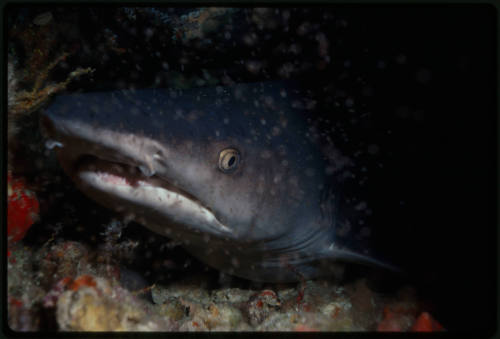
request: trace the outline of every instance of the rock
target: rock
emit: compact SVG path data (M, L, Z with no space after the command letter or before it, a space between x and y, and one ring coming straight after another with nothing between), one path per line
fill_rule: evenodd
M175 329L171 322L166 321L153 314L151 310L144 301L135 297L129 291L125 290L119 286L111 285L107 280L95 277L95 286L81 285L72 285L69 290L62 294L57 303L57 321L61 330L68 331L150 331L171 330Z
M247 303L246 314L251 325L255 326L263 322L270 314L280 309L281 303L278 297L274 291L270 290L264 290L251 296Z
M47 289L49 289L59 281L67 277L75 277L82 274L89 273L91 270L89 262L89 251L87 247L81 243L73 241L65 241L43 247L35 254L35 263L38 267L38 273L37 278L40 282L40 285Z

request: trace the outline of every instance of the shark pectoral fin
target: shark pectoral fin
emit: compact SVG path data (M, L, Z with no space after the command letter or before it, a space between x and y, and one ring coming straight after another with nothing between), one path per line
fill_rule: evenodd
M348 262L356 263L368 266L385 269L394 273L403 273L402 269L396 266L382 260L377 259L368 255L361 254L347 249L339 248L332 246L330 246L323 254L325 258L330 258L335 261Z

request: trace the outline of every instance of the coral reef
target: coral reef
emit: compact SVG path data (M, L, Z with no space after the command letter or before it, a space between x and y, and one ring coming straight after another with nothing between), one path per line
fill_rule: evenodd
M297 284L267 284L262 287L244 287L238 282L212 285L207 274L196 274L176 281L159 283L139 289L124 286L122 277L131 273L98 259L100 255L79 242L68 241L47 244L34 255L28 248L17 245L13 248L8 268L9 326L18 331L48 329L67 331L375 331L440 331L443 327L434 320L418 301L412 288L402 288L395 296L385 296L375 291L365 279L342 283L331 280L312 280Z
M176 327L164 319L152 313L144 302L140 300L129 291L117 286L102 278L87 276L83 276L75 280L69 289L58 298L56 315L58 324L63 331L149 331L172 330Z

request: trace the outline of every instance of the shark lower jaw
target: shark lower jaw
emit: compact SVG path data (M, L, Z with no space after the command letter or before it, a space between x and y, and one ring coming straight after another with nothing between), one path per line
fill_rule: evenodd
M77 161L70 165L76 181L95 192L100 192L117 198L118 205L121 200L141 208L159 213L172 221L192 227L197 232L207 232L222 235L228 235L232 233L230 229L218 220L213 212L192 195L180 189L168 181L156 175L145 175L144 170L137 166L103 160L93 155L84 155L78 157ZM122 209L118 206L114 206L118 210Z

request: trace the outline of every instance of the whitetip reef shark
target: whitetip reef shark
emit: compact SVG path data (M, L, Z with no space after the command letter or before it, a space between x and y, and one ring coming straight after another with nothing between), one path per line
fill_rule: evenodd
M227 273L255 281L286 282L331 275L338 271L338 263L351 262L390 267L369 256L340 245L335 231L338 226L334 199L327 186L326 162L311 132L304 112L294 104L296 94L281 82L262 82L225 87L199 88L186 90L158 89L123 90L60 95L42 112L41 123L49 148L56 147L61 166L83 192L97 202L130 218L158 233L181 242L190 253L212 267Z

